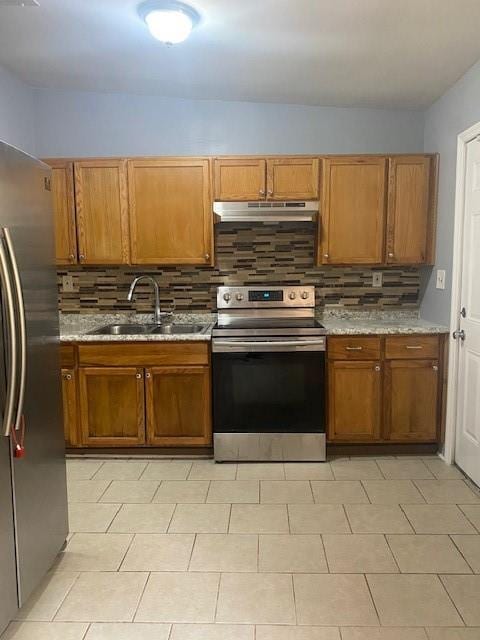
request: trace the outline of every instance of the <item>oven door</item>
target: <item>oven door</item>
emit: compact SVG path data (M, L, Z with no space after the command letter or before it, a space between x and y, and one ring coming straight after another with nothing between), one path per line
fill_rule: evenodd
M214 432L221 433L325 433L325 337L320 337L289 339L214 339L212 344L213 376Z

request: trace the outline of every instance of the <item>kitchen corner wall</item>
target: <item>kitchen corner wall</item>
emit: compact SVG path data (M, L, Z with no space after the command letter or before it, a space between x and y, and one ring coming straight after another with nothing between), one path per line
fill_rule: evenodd
M312 223L286 223L270 225L261 223L245 224L224 223L215 227L216 252L216 268L194 267L133 267L107 268L67 267L59 271L59 298L61 312L88 313L132 310L149 313L153 307L153 297L150 285L139 285L133 304L125 301L129 285L136 275L149 273L159 281L163 311L168 311L174 303L177 311L216 311L216 288L221 285L280 285L295 284L316 285L317 308L332 307L360 307L364 309L399 308L417 308L419 291L419 270L415 268L396 268L314 267L314 250L315 228ZM73 275L75 292L65 293L61 285L62 275ZM383 288L372 288L372 277L374 270L384 271Z
M35 90L22 82L0 65L0 140L32 154L35 154L35 129L34 104Z

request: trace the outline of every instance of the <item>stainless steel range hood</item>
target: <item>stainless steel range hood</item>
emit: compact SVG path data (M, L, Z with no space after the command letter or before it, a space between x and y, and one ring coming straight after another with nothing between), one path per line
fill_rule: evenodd
M213 209L216 222L299 222L304 221L311 222L315 221L319 208L319 201L277 201L267 202L263 201L241 202L236 202L214 202Z

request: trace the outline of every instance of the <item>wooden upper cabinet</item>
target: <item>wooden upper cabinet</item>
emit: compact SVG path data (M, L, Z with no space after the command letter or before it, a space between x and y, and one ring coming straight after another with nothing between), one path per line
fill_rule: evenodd
M79 378L80 386L79 390L81 421L81 444L85 446L132 446L144 444L145 440L145 411L143 369L132 367L80 367L79 372Z
M101 159L74 162L76 204L79 252L79 263L84 264L129 264L128 202L127 187L126 161L118 160Z
M385 366L384 399L385 407L385 438L393 441L406 442L421 441L419 442L435 441L437 437L439 380L439 365L437 360L405 360L386 361Z
M267 199L272 200L314 200L319 198L319 162L318 158L271 158L267 160Z
M389 158L389 172L386 263L411 264L433 263L435 246L435 218L437 158L430 156L415 155Z
M205 446L211 444L212 434L210 375L210 367L201 367L189 366L181 367L170 366L166 367L153 367L146 370L147 432L147 444L158 446Z
M352 361L330 360L328 368L328 436L330 441L344 441L353 442L378 440L380 436L380 414L381 384L382 376L380 363L375 361Z
M52 176L51 183L53 206L55 238L55 245L56 263L60 265L77 264L77 246L73 170L73 161L53 160L44 160L52 169Z
M141 159L128 161L130 219L131 249L132 264L192 264L205 265L212 264L213 256L213 217L210 196L210 183L209 160L201 159Z
M318 226L319 240L318 264L375 264L383 262L386 177L386 157L353 157L326 158L323 162L321 221Z
M262 158L241 158L237 159L215 159L214 164L214 198L218 201L252 201L265 199L266 193L266 160Z

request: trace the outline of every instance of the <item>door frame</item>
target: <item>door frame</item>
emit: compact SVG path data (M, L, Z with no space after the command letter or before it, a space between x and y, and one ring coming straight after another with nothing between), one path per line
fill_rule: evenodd
M452 334L458 327L459 312L461 301L463 253L465 193L467 144L480 136L480 122L477 123L460 133L457 138L456 188L455 197L453 257L449 346L446 423L443 457L448 464L453 464L455 460L456 426L458 391L459 357L459 341L452 339Z

